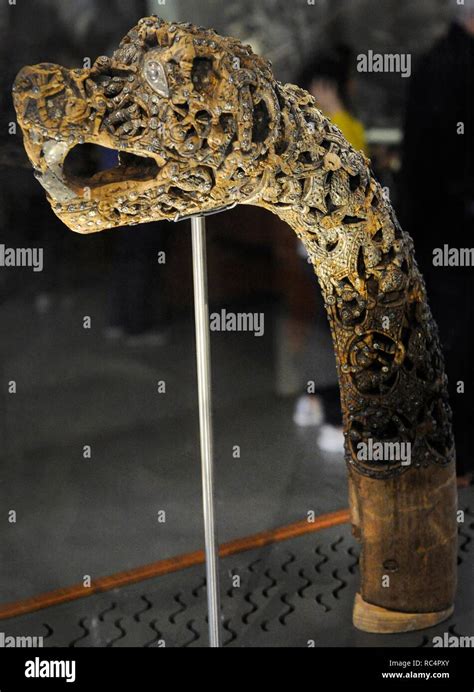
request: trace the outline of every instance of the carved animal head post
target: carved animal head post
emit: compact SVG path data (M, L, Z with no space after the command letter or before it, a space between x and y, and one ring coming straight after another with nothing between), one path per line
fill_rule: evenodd
M149 16L130 31L112 57L99 57L90 70L70 70L48 63L22 69L14 84L14 100L28 155L55 212L71 230L81 233L163 219L172 220L223 210L237 204L255 204L269 209L288 223L304 243L322 288L333 336L341 390L354 531L362 543L360 596L356 599L354 622L360 628L391 632L425 627L450 615L454 595L456 546L454 450L443 363L436 329L427 304L424 284L415 263L411 239L401 230L390 205L370 171L368 160L348 144L340 131L325 118L310 95L296 86L275 82L270 64L237 41L188 24L170 24ZM75 146L90 142L120 151L118 167L81 180L68 172L67 155Z

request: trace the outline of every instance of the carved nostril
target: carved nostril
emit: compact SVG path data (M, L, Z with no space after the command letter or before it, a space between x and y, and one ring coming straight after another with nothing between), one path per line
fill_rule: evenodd
M33 68L29 67L23 67L20 71L16 77L14 83L13 88L13 92L19 94L32 93L39 92L39 87L38 87Z

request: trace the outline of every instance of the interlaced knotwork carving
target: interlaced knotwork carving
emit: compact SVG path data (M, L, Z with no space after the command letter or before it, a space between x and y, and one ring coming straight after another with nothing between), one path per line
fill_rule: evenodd
M407 441L412 445L411 466L450 463L454 453L446 382L437 331L427 304L425 286L416 265L411 238L402 231L388 200L370 170L370 161L347 143L339 129L330 123L307 92L294 85L275 82L270 64L237 41L188 24L170 24L149 16L130 31L112 57L99 57L90 70L69 70L49 63L23 69L15 82L14 99L28 154L56 214L75 232L92 233L108 228L162 219L175 220L240 204L260 205L278 215L292 227L305 246L323 292L333 336L340 380L348 462L362 474L385 479L408 469L399 462L359 461L356 444L367 439ZM82 143L98 144L120 151L120 165L84 180L67 174L67 153Z

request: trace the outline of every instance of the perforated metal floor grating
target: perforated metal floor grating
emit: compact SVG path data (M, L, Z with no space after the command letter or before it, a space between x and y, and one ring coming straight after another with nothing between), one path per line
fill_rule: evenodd
M471 636L474 619L473 585L474 491L470 489L460 492L459 508L465 511L465 521L460 526L459 555L459 585L455 613L449 620L428 630L400 635L375 635L357 631L352 625L351 612L358 581L358 547L351 535L349 525L335 527L229 557L221 560L221 580L224 641L226 646L256 647L263 646L307 646L310 641L316 646L432 646L433 637L448 632L462 636ZM0 628L8 635L44 637L44 646L105 647L146 647L164 645L168 647L207 646L206 598L204 566L200 565L119 589L11 619L2 621ZM240 577L240 587L233 587L234 577Z

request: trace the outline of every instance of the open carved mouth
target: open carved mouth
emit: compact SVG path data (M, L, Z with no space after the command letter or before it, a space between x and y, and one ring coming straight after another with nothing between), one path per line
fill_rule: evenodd
M155 159L123 151L119 151L92 144L77 144L67 155L63 165L63 170L65 181L76 186L94 188L113 183L125 183L131 181L152 181L157 177L160 168Z

